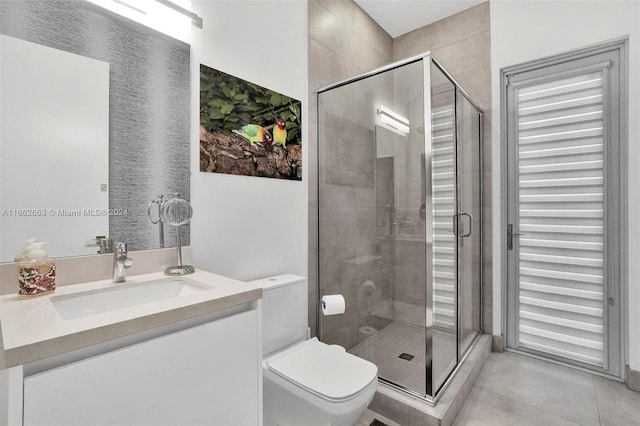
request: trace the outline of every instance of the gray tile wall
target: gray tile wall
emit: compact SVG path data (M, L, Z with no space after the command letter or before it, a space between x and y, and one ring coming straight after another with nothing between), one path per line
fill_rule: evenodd
M316 292L317 278L316 270L317 262L317 175L315 171L317 163L316 140L316 90L322 87L385 65L392 61L392 38L351 0L308 0L308 25L309 31L308 60L310 100L309 113L312 118L309 122L309 148L307 152L310 170L309 187L309 249L308 253L309 265L308 281L309 289L309 322L313 335L317 330L316 318L318 299ZM335 223L325 225L335 232L335 237L351 241L358 238L356 234L366 235L370 226L375 236L375 221L363 226L355 220L357 212L338 210L352 208L354 204L347 201L356 197L367 197L373 199L371 208L375 211L375 190L372 186L368 188L364 182L356 181L356 186L342 185L356 166L352 165L352 171L347 167L333 173L333 184L329 202L335 210ZM348 293L347 297L355 297L346 289L340 288L346 281L338 280L338 270L323 271L333 279L335 290ZM335 330L344 329L342 316L328 317L326 327ZM340 253L335 262L326 262L328 264L340 265L342 260L355 257L357 244L353 244L353 253ZM350 271L346 273L358 281L365 278L356 271ZM366 149L366 136L361 135L358 149ZM345 217L353 217L353 223L338 222L337 217ZM327 256L338 256L338 253L330 252ZM343 338L356 339L355 335ZM339 232L346 229L347 233ZM355 126L352 122L349 126Z

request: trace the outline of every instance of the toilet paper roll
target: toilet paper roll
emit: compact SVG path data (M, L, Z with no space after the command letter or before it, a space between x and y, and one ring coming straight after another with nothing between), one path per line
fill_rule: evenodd
M364 290L365 294L370 295L377 289L376 285L374 282L370 280L366 280L362 285L362 287Z
M371 337L379 331L375 328L370 326L364 326L359 328L358 333L359 339L359 343L360 343L367 339Z
M340 314L343 314L345 311L345 301L343 295L337 294L339 295L326 295L322 297L321 301L322 307L322 311L325 316Z

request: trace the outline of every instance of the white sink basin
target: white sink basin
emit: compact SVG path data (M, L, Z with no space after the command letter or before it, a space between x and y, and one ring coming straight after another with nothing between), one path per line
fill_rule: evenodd
M169 277L162 279L142 282L133 284L123 283L116 287L87 291L73 294L54 296L50 298L53 305L65 320L79 318L91 315L173 298L208 290L215 288L181 277Z

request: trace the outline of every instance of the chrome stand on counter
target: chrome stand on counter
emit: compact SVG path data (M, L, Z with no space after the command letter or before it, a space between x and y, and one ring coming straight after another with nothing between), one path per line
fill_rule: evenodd
M158 194L156 200L152 200L148 205L147 213L150 220L152 224L159 224L159 242L160 248L165 248L164 237L164 221L162 218L161 213L164 203L165 203L163 194ZM152 217L151 210L155 203L158 207L158 214L157 219L154 220Z
M168 200L163 203L160 213L163 222L176 227L176 236L177 242L176 246L177 252L177 265L168 267L164 270L165 275L177 276L190 274L195 272L195 268L190 265L182 265L182 259L181 246L182 246L180 226L189 222L193 215L193 210L189 202L183 199L179 198L179 194L175 193L173 198Z

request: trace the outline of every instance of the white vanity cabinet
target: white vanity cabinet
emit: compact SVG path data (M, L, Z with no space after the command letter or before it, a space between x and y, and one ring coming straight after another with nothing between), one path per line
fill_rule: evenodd
M116 349L30 375L25 367L23 407L23 425L257 425L261 423L261 387L259 317L259 307Z

